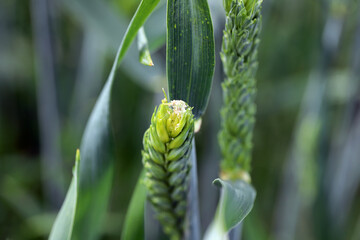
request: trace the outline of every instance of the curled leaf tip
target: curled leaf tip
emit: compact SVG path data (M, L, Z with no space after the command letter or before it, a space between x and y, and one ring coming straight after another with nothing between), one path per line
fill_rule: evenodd
M148 45L148 40L147 40L145 32L144 27L141 27L138 32L138 40L139 58L139 62L144 65L148 66L152 66L154 65L151 57L150 51Z
M154 66L154 65L151 59L140 59L140 63L146 66Z
M217 187L221 187L222 185L221 179L217 178L214 180L213 180L212 184L216 186Z
M148 51L141 52L139 58L139 62L144 65L147 66L154 66L153 62L151 58L150 52L147 50Z

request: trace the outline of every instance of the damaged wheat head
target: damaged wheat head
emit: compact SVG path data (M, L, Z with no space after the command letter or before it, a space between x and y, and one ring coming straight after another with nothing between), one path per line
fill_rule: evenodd
M191 108L184 102L180 100L176 100L169 102L165 98L158 108L154 112L149 129L145 132L143 142L144 149L142 153L143 162L146 173L145 182L148 192L148 198L155 212L157 218L162 225L164 232L173 240L181 239L184 232L184 221L186 213L187 203L188 182L191 165L189 158L191 151L194 132L194 119Z

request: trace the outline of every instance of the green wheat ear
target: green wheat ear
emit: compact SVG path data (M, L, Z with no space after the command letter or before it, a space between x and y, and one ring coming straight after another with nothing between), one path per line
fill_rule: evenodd
M187 205L187 200L188 182L191 165L189 158L191 151L194 132L194 119L191 108L184 102L179 100L175 100L170 102L165 98L160 105L154 112L149 129L145 132L143 141L144 149L142 152L143 163L146 173L144 182L148 190L148 198L154 209L157 218L162 225L164 232L173 240L177 240L183 238L184 228L184 222Z
M259 34L261 26L261 0L224 0L224 5L226 12L226 23L223 38L221 57L226 77L222 85L224 101L221 111L221 129L218 137L223 158L221 165L221 176L226 179L242 179L250 182L249 174L251 157L253 128L255 123L256 104L255 106L256 85L255 76L257 68L257 50L259 42Z

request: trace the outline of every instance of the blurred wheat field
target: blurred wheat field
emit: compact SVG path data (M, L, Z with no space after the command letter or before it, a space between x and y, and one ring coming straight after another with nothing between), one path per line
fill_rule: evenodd
M254 138L253 160L251 167L252 183L258 192L254 207L244 222L242 239L251 240L274 239L284 240L299 239L360 239L360 87L360 0L325 0L319 1L267 0L263 2L261 40L258 53L259 65L257 75L257 111ZM139 1L61 0L2 0L0 7L0 239L46 239L70 184L75 151L79 146L86 122L105 81L120 41ZM109 210L101 230L101 239L119 239L128 205L142 167L141 156L143 134L149 125L152 112L163 96L160 88L166 88L165 60L165 1L161 1L157 9L150 17L145 25L154 67L143 66L138 61L138 52L134 43L119 68L112 94L112 117L115 146L115 168ZM210 183L218 175L220 155L217 137L220 126L219 112L222 101L221 84L224 77L219 54L225 20L225 15L221 1L208 1L214 26L216 61L214 80L208 108L203 118L202 127L196 138L198 164L201 224L204 232L214 215L218 191Z

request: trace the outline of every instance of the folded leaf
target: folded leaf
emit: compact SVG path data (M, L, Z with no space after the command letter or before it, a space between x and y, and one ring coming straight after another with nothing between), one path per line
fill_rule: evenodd
M75 165L73 169L73 177L68 191L64 202L56 219L53 227L48 240L66 240L71 239L76 207L78 191L77 187L78 183L79 167L80 156L80 152L78 149L76 156Z
M138 32L138 40L139 58L139 62L144 65L148 66L152 66L154 65L152 60L151 57L147 39L144 28L142 26Z
M244 181L240 180L234 181L225 181L220 179L216 179L213 183L217 186L221 188L221 194L220 201L218 205L216 214L214 219L207 231L205 235L205 240L223 240L228 239L227 233L234 227L242 221L248 214L251 210L255 201L256 193L255 189L249 184Z
M140 239L144 239L144 213L146 198L146 188L143 182L145 173L144 169L143 169L136 185L136 187L132 196L128 210L126 216L121 239L124 240Z
M80 166L80 170L78 188L78 201L75 216L74 228L73 232L72 239L96 239L99 232L104 215L105 215L111 188L112 177L113 173L113 164L114 160L113 153L113 140L111 135L110 110L111 87L112 87L113 78L110 77L103 89L92 112L84 133L80 149L82 156L82 163Z

